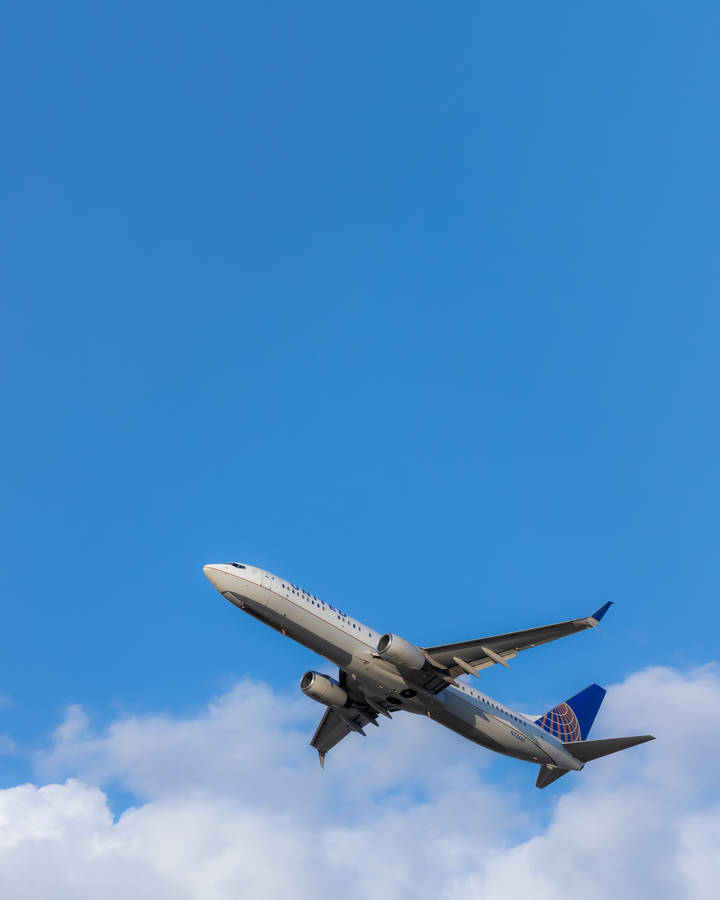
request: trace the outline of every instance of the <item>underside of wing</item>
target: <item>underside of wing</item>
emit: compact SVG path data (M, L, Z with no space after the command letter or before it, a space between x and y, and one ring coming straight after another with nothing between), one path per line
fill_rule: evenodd
M498 663L505 665L520 652L596 626L610 607L610 601L590 616L549 625L457 643L423 648L431 662L440 668L444 668L451 677L456 677L466 672L471 673Z
M359 698L349 706L340 708L328 707L310 743L318 752L321 764L323 767L326 753L353 731L365 736L364 727L368 724L377 725L378 713ZM378 708L384 715L389 715L384 709Z

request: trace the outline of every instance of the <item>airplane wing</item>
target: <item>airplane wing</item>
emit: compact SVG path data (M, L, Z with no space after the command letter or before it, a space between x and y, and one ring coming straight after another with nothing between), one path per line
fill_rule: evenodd
M365 736L364 726L371 722L376 725L377 715L353 707L338 709L329 707L325 713L310 743L318 752L321 764L324 768L325 754L344 738L353 730Z
M507 666L507 660L514 658L519 652L557 639L596 626L613 603L609 601L589 617L463 642L422 648L434 665L447 670L448 675L454 678L464 673L473 674L473 670L479 670L498 663ZM438 683L437 692L447 686L447 682Z
M374 699L366 694L353 678L352 683L344 670L340 668L337 679L347 692L351 705L342 708L328 707L310 743L318 752L321 764L324 768L325 754L352 731L365 736L364 727L368 724L378 725L378 712L389 718L392 718L388 710L398 708L386 700Z

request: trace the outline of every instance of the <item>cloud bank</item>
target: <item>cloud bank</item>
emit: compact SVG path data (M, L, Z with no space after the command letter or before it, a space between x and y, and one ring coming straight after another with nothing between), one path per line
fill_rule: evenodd
M517 763L499 773L491 755L419 717L397 716L364 739L353 734L330 755L324 772L306 744L321 708L253 682L242 682L193 716L120 718L98 733L80 707L69 708L48 749L36 759L38 782L0 790L0 896L8 900L126 898L172 900L339 896L353 900L377 891L401 900L423 896L490 900L532 896L536 900L645 896L715 900L720 879L720 782L715 749L720 739L720 671L712 665L686 673L664 668L647 669L611 689L594 733L598 736L653 730L658 741L593 763L540 793L534 787L535 768ZM115 820L105 791L119 787L138 799Z

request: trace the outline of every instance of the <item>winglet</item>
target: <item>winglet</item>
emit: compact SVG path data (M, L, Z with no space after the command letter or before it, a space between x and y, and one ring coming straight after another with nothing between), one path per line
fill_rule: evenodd
M592 620L592 624L597 624L604 616L610 607L613 603L613 601L609 601L606 603L590 616L589 619Z
M322 769L324 769L325 761L325 753L318 751L320 764Z

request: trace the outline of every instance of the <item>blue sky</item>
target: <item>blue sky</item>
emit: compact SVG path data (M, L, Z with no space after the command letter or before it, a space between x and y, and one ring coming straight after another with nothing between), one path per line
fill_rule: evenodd
M246 675L288 692L315 657L226 606L201 575L204 562L244 559L287 577L375 626L423 644L465 639L586 614L610 599L617 602L601 630L521 657L510 671L486 675L483 689L528 710L543 709L593 681L611 684L648 665L669 664L681 670L716 659L717 537L719 503L717 173L718 12L714 4L576 4L573 9L475 4L205 4L127 3L115 7L86 3L8 5L0 33L3 139L2 293L3 651L0 655L0 727L23 751L0 761L2 787L31 776L33 755L72 702L100 721L156 711L179 716Z

